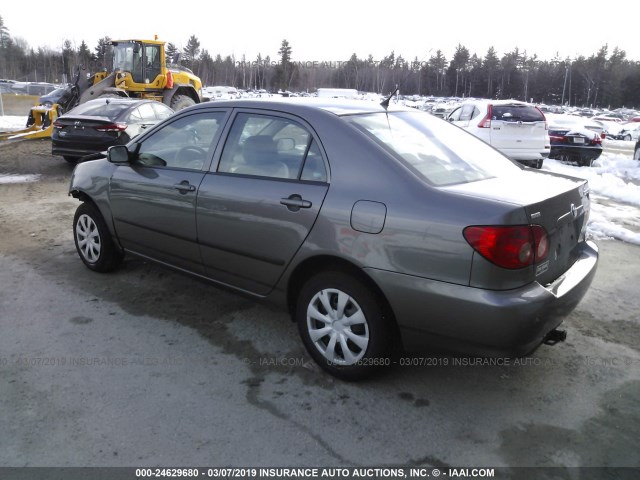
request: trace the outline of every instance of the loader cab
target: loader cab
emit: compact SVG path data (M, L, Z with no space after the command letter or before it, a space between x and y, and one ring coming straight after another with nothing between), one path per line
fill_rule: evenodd
M162 73L161 69L162 61L162 43L146 43L132 40L128 41L113 42L113 72L130 72L134 83L145 84L153 84L158 76Z

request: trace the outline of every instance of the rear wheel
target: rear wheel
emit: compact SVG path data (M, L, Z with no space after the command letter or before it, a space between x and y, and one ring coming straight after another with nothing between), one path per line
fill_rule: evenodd
M636 160L640 160L640 146L638 149L637 147L634 153L634 157L632 157Z
M174 111L178 111L184 109L188 107L196 104L196 102L190 97L186 95L174 95L171 101L170 106Z
M623 140L627 141L631 141L632 139L631 135L628 134L624 136Z
M382 368L391 364L390 349L392 345L392 330L390 317L384 315L384 310L370 289L356 277L337 271L329 271L318 274L307 281L299 293L296 308L296 316L299 332L306 349L319 366L334 376L348 380L356 380L366 378Z
M82 261L89 269L100 272L107 272L116 268L123 258L123 254L116 247L102 216L96 207L92 203L85 202L80 205L76 211L73 222L74 238L77 251Z

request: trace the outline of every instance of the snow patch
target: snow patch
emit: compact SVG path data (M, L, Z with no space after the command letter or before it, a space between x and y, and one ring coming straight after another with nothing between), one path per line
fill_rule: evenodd
M39 180L40 176L39 174L29 174L25 175L15 174L0 174L0 184L23 183L28 183L35 182Z
M588 233L597 238L612 238L640 245L640 162L629 158L629 156L610 152L605 152L594 162L592 167L580 167L564 164L555 160L548 159L544 161L543 169L588 180L591 192L591 211L588 226Z
M21 129L26 127L27 120L27 116L0 116L0 131L8 131Z

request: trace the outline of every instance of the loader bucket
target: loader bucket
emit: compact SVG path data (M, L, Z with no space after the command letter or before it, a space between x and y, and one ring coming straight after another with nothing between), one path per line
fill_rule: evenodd
M58 117L58 105L55 104L50 107L41 105L32 107L29 116L29 121L30 125L24 129L5 132L0 132L0 141L5 140L31 139L42 138L50 138L53 130L53 123Z

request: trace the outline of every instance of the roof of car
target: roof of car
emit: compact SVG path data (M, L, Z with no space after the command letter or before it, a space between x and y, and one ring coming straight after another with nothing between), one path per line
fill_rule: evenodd
M127 104L147 102L154 101L154 100L136 98L116 97L100 97L84 102L87 103L108 103L123 104Z
M208 106L239 108L271 108L278 110L303 111L307 109L316 110L324 110L337 115L345 115L365 113L382 113L386 110L378 102L372 101L340 99L326 98L300 97L289 98L283 97L279 97L275 99L271 98L240 99L234 100L217 100L200 104L201 108ZM392 102L389 103L388 111L417 111L401 105L397 105Z

